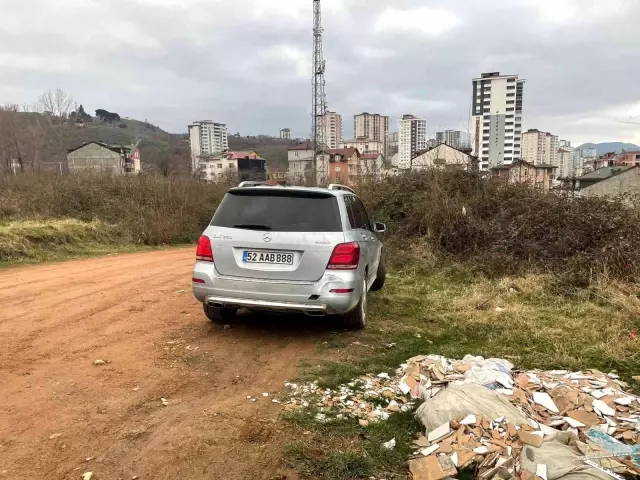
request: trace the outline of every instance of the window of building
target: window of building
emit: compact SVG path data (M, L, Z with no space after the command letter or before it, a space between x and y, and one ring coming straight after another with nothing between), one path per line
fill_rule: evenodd
M235 168L235 164L234 163L230 163L229 162L228 167L232 169Z
M217 163L217 168L220 169L222 169L222 165L220 162L218 165Z
M507 93L506 96L509 97L514 97L515 95L515 93L511 92L509 93Z
M516 78L508 78L507 81L509 83L511 83L516 82Z
M513 112L514 110L514 108L512 107L510 107L505 110L508 112Z

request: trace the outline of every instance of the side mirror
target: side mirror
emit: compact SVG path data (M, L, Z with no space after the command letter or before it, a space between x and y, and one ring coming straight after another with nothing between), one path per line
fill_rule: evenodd
M377 233L382 233L386 232L387 229L385 224L380 222L373 222L373 231Z

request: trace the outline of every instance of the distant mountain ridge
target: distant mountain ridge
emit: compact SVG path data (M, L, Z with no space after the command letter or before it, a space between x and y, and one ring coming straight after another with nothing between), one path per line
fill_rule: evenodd
M632 150L640 151L640 146L631 143L617 142L605 142L603 143L586 143L577 147L578 150L582 149L591 148L596 148L597 154L598 156L603 155L610 152L620 153L624 150L629 151L634 151Z

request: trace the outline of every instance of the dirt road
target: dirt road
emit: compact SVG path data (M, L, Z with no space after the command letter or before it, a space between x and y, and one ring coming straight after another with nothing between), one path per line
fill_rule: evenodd
M316 340L328 330L321 323L309 326L307 318L275 319L268 317L250 317L228 331L209 325L190 291L190 275L194 254L193 249L180 249L66 262L0 270L0 478L21 479L79 479L84 472L91 471L97 480L116 479L260 479L295 478L295 473L285 471L280 458L283 425L278 419L279 406L261 393L280 391L284 380L295 375L297 360L313 357ZM97 358L108 362L102 366L92 365ZM161 397L168 400L168 406L162 406ZM257 402L246 399L250 394Z

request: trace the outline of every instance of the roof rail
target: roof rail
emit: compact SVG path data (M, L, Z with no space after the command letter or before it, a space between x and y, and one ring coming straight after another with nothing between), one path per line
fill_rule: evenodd
M264 181L243 181L237 186L240 188L252 187L261 186L271 186L271 185Z
M341 190L350 192L354 194L357 193L352 189L344 185L338 184L330 184L328 187L329 190Z

